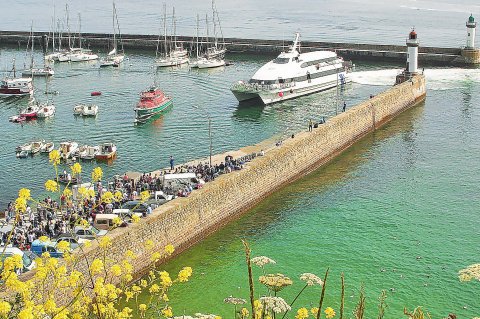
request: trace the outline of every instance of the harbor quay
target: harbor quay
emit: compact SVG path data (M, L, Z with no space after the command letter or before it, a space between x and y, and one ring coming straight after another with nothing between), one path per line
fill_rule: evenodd
M323 42L317 41L302 41L301 50L305 52L320 50L329 50L336 51L339 56L356 61L375 61L403 63L406 58L405 46L382 44L350 43ZM467 48L420 47L418 59L423 65L432 65L447 66L451 65L464 66L480 64L480 50L475 48ZM285 50L286 45L284 40L245 39L235 38L225 38L225 43L229 52L247 53L265 55L273 55ZM125 49L146 50L155 50L158 45L158 35L123 34L121 39ZM13 45L23 49L27 44L31 33L20 31L0 31L0 45ZM109 49L109 40L113 35L105 33L81 33L87 47L104 51ZM188 36L177 36L177 41L193 51L197 42L196 37ZM45 33L39 32L33 32L34 36L40 47ZM66 35L61 38L67 40ZM203 44L201 39L199 45Z
M158 207L146 218L125 228L116 228L108 233L112 243L107 252L106 259L119 260L128 246L137 256L132 262L137 279L144 274L150 264L150 252L143 243L147 240L152 240L157 250L171 243L176 248L174 256L221 228L228 222L238 218L246 211L277 190L326 164L364 136L373 132L405 110L422 102L426 96L425 77L421 74L416 74L404 82L396 85L380 94L352 107L312 129L294 133L280 143L270 140L232 152L225 153L234 156L240 156L264 150L261 156L257 156L241 169L222 175L185 197L176 198ZM89 248L84 248L84 259L77 261L76 270L87 274L89 267L89 262L100 255L99 243L93 242ZM26 279L33 277L31 271L21 276ZM214 156L213 161L221 160L224 154ZM112 283L117 284L118 278L112 278Z

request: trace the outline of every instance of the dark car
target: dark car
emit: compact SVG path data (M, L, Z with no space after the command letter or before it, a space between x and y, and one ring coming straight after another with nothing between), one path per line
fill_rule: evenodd
M140 213L145 216L147 214L148 208L149 205L145 203L138 201L128 201L122 205L122 209L128 209L133 212L136 213Z

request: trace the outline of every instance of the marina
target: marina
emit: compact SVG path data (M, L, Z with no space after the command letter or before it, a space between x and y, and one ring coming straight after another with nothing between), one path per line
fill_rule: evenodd
M404 46L391 46L385 51L374 50L377 45L366 45L367 50L337 48L338 43L327 44L331 51L316 52L321 42L300 42L298 32L290 49L282 40L226 40L227 56L208 57L208 52L217 52L217 45L196 61L196 69L184 62L161 68L159 64L185 59L200 47L198 37L177 37L174 8L172 17L174 45L159 59L159 50L150 50L150 35L121 36L129 58L112 64L113 68L102 67L115 50L101 48L100 35L81 34L79 25L78 39L85 38L85 48L67 54L72 62L80 55L78 63L55 63L55 76L33 78L36 96L0 98L0 119L4 120L0 150L1 190L0 205L7 206L20 187L30 188L35 198L45 198L46 209L34 212L48 221L44 233L57 235L73 227L75 236L108 235L112 240L106 257L117 259L128 247L139 255L132 260L136 277L146 273L151 263L144 240L153 240L156 249L172 243L176 254L160 267L174 274L185 264L194 268L194 275L188 284L168 292L176 315L213 312L227 318L232 308L220 303L227 296L249 296L241 239L248 239L255 256L267 255L279 263L268 267L268 271L281 272L294 279L294 287L301 289L297 279L301 270L318 274L331 267L330 285L340 290L340 273L346 273L346 309L354 309L364 282L369 302L376 301L381 290L387 297L390 314L421 305L436 318L472 317L479 313L474 286L458 282L458 270L478 261L478 229L476 219L478 180L476 165L480 96L479 50L474 45L476 23L472 15L466 20L467 44L456 51L422 48L423 34L415 29L405 29ZM44 189L53 189L52 168L45 155L56 148L60 154L58 182L72 187L73 197L91 191L104 201L102 185L115 192L116 203L96 205L93 198L79 204L79 215L85 217L90 228L81 231L72 221L71 210L54 217L64 219L50 229L51 207L68 202L66 195L52 199ZM0 37L0 63L6 66L23 58L22 35L18 34L18 50L9 31ZM99 243L85 249L85 259L76 265L81 272L90 271L89 261L98 254ZM227 66L198 68L201 58L208 62L228 58ZM325 297L328 305L339 310L339 298L330 288ZM310 291L297 300L307 308L319 295ZM91 172L100 179L94 184L80 184L97 165L104 170ZM32 47L25 61L41 61L44 54ZM44 99L37 89L41 87L60 94ZM114 229L119 214L123 214L122 228ZM82 173L76 176L76 161L82 160ZM117 8L113 5L114 44ZM375 317L375 307L369 309L366 317ZM148 303L149 296L143 293L137 298ZM282 292L282 297L293 299L292 292ZM30 246L21 235L15 241ZM356 56L353 65L342 60ZM143 189L153 199L145 202ZM31 251L44 245L37 240ZM217 287L205 292L205 284ZM205 296L190 298L203 291ZM97 57L82 59L81 54Z

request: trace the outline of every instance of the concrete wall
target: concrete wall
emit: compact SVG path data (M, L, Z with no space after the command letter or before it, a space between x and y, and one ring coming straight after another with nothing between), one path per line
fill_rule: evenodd
M360 138L394 118L399 113L425 98L425 78L420 74L411 80L396 86L366 101L331 119L312 132L300 132L292 139L285 140L281 146L271 149L262 157L257 157L243 170L224 175L205 185L202 189L195 191L187 198L178 198L156 209L151 216L126 228L118 228L108 235L112 237L113 245L108 252L108 258L116 259L123 255L127 248L140 255L135 261L135 268L139 276L149 263L149 257L143 246L144 240L151 239L156 243L159 249L170 243L176 247L178 253L192 245L232 220L237 218L244 212L282 186L292 182L326 163ZM98 253L97 247L94 243L86 252L88 259L94 258ZM79 270L86 270L86 262L80 262Z
M404 62L406 58L406 46L352 43L336 43L312 41L301 41L302 52L317 50L335 50L344 58L356 60L367 60ZM286 49L291 41L252 39L226 38L225 40L229 52L241 52L257 54L277 54ZM432 64L449 65L457 57L461 56L461 48L455 48L419 47L419 59L422 64ZM131 35L127 34L122 36L122 43L126 49L141 49L155 51L158 43L158 35ZM110 49L112 36L108 34L83 33L82 37L84 40L84 46L102 51L106 54ZM29 35L29 32L7 31L0 31L0 45L8 44L17 46L23 49L26 47ZM178 36L178 41L184 44L184 47L191 48L197 43L195 37ZM34 33L40 46L41 40L42 33ZM463 63L461 58L458 63Z

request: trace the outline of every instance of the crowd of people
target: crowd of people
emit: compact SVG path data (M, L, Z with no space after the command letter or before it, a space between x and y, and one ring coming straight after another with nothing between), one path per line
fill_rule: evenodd
M2 227L0 221L0 245L8 243L23 250L28 250L34 240L42 236L53 238L61 234L70 232L80 220L84 220L92 224L97 214L110 213L116 208L120 208L128 201L137 200L141 192L148 191L155 199L157 193L165 194L169 198L188 196L195 189L201 188L204 183L215 180L219 175L242 169L247 162L258 156L264 155L263 151L258 154L254 153L235 159L228 154L220 164L210 165L206 163L202 163L187 165L181 165L169 170L163 170L156 174L146 173L134 178L129 177L126 173L122 176L116 176L104 187L100 181L95 184L95 197L86 197L81 200L68 200L62 195L58 200L48 197L38 203L34 209L27 205L25 213L17 215L14 209L14 205L11 201L5 211L5 221ZM120 195L110 202L102 202L102 194L107 191ZM160 203L153 200L149 205L150 211ZM12 233L12 225L15 218L15 228ZM175 178L165 178L169 176Z

